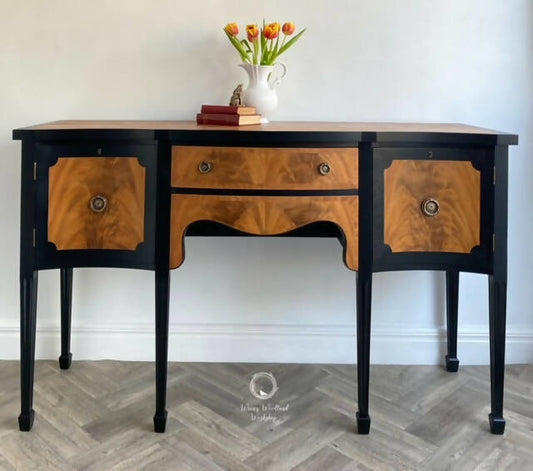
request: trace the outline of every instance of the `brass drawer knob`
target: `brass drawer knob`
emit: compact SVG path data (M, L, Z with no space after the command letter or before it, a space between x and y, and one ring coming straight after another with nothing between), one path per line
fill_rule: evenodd
M212 163L207 161L204 161L199 164L198 168L200 172L200 173L204 174L209 173L212 169Z
M108 202L107 198L101 195L96 195L91 198L89 206L92 211L98 213L104 212L107 208Z
M422 211L425 216L431 217L436 216L440 209L440 206L437 200L432 198L427 198L422 202L421 207Z
M324 176L329 174L331 171L331 167L327 162L323 162L319 165L318 169L320 174Z

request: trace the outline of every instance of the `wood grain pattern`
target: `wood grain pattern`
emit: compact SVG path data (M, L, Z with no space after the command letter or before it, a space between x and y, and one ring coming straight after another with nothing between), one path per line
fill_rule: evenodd
M58 250L86 249L111 249L134 250L144 239L145 183L145 169L135 157L60 157L55 165L50 168L49 179L49 203L48 240L56 245ZM96 213L90 209L90 199L96 195L101 195L108 199L108 205L104 212Z
M356 189L358 185L358 148L264 148L172 146L172 186L187 188L252 189L320 190L327 189ZM213 166L209 173L201 173L198 166L203 162L209 162ZM324 161L330 166L330 172L323 176L319 171L319 167Z
M415 251L469 253L474 247L480 244L480 172L474 168L470 162L405 160L395 160L384 173L384 242L390 246L393 252L406 252ZM435 198L439 203L440 209L437 215L432 217L425 216L422 212L421 205L426 198Z
M170 268L178 268L184 261L184 236L188 226L197 221L214 221L241 231L257 235L273 235L285 233L314 222L327 221L337 224L343 231L346 237L346 245L345 264L352 270L358 270L358 196L298 197L230 196L208 195L176 195L172 195L171 227Z
M88 129L99 129L176 130L228 130L239 132L261 131L286 132L296 131L315 132L417 132L499 135L506 134L496 131L462 124L444 123L381 123L349 122L274 122L266 124L239 127L231 126L207 125L197 125L195 121L109 120L61 120L27 127L19 129L30 130L65 130Z
M169 363L168 423L165 435L151 432L153 408L153 364L149 362L79 361L68 372L62 371L55 361L37 361L35 387L36 423L31 433L19 433L14 419L19 395L19 361L1 361L0 442L0 469L4 471L44 469L57 470L102 470L263 471L268 469L302 471L435 470L494 470L503 471L530 470L533 462L533 436L531 432L533 403L533 365L507 365L506 411L510 426L502 438L490 434L486 424L490 386L489 366L461 366L460 375L449 374L442 366L407 366L373 365L371 399L375 419L371 433L363 439L355 433L353 412L357 389L355 365L224 363ZM258 371L271 371L280 386L272 402L288 407L287 411L270 413L280 421L252 421L250 413L241 411L241 404L262 405L249 392L250 377Z

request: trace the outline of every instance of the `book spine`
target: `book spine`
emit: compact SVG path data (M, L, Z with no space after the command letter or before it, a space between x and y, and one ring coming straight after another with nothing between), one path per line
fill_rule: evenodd
M238 106L222 105L202 105L201 109L201 113L214 114L229 114L242 115L255 114L255 108L251 107Z
M211 114L202 113L198 113L196 119L198 124L214 124L239 125L239 115L217 114L209 113Z

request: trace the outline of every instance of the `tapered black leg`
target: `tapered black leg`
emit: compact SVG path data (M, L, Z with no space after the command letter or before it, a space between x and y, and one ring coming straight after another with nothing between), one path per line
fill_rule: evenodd
M168 269L164 270L156 270L155 279L156 277L156 317L155 321L156 325L156 412L153 419L155 432L161 433L165 431L167 415L166 406L167 365L168 355L168 334L169 312L169 290L170 274Z
M72 295L72 290L73 268L62 268L60 271L61 307L61 354L59 358L59 364L61 369L69 369L71 365L72 355L70 351L71 331L71 317Z
M447 354L445 358L447 371L452 372L458 372L459 362L457 356L457 341L458 319L458 301L459 279L459 271L446 271L446 301L447 323Z
M505 361L506 309L507 275L507 209L508 169L507 148L503 146L496 146L494 157L496 184L494 188L494 220L493 249L493 272L488 276L489 286L489 330L490 352L491 402L491 412L489 416L490 431L494 434L504 434L505 420L503 416L503 408Z
M357 275L357 375L358 385L358 411L356 415L359 434L368 434L370 429L369 402L369 389L370 343L371 307L372 277L371 273L363 275L360 271Z
M34 422L33 397L34 365L35 353L36 311L37 299L38 273L39 272L35 271L28 275L21 275L20 282L21 324L21 361L20 365L21 371L21 413L19 417L19 427L21 431L30 431Z
M490 358L491 396L491 412L489 416L490 431L494 434L503 434L505 427L505 420L503 414L504 378L505 366L505 344L506 322L506 282L496 282L493 276L489 274L489 314Z

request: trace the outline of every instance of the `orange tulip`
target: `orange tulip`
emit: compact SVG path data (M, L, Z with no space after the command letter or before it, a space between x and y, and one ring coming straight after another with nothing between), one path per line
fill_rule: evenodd
M280 24L278 23L271 23L264 28L264 32L263 33L265 38L270 40L275 39L279 36L280 28Z
M294 32L296 27L294 23L290 22L287 22L283 24L282 31L285 35L292 35Z
M224 29L228 35L233 36L237 36L239 33L238 23L231 23L229 25L228 23Z
M283 23L283 26L277 22L267 24L263 19L262 25L254 24L247 24L245 30L247 39L239 40L239 28L237 23L230 23L223 27L224 33L228 38L232 45L238 52L243 63L255 65L271 65L275 64L281 54L283 54L297 42L306 31L305 27L295 34L296 28L295 23L289 22ZM283 31L283 38L280 37Z
M248 40L251 42L253 42L257 40L259 36L259 29L257 25L255 24L251 24L246 26L246 28Z

